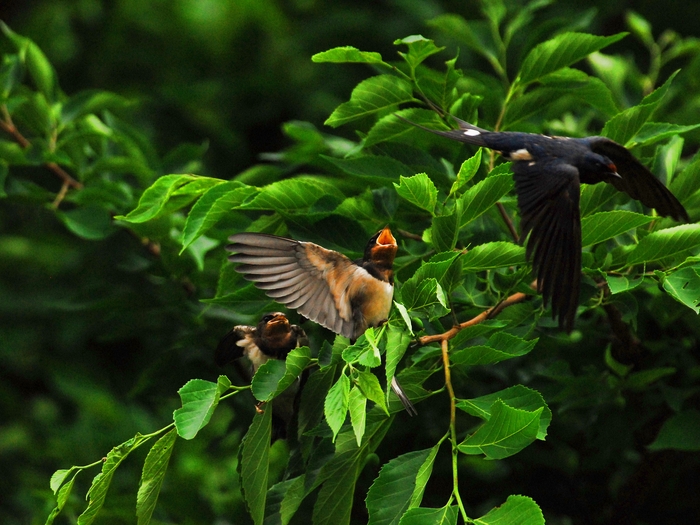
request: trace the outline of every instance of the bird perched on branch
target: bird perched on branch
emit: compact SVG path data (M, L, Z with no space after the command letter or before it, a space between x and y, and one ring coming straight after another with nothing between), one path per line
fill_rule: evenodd
M680 221L690 221L687 212L675 196L642 164L623 146L605 137L569 138L517 132L492 132L478 127L452 116L459 129L444 131L433 130L398 117L432 133L465 143L495 150L512 163L517 199L521 217L522 239L529 237L525 256L532 262L537 281L537 289L542 295L545 307L551 301L553 319L558 317L560 328L572 332L579 296L581 262L580 183L592 184L606 182L664 216Z
M215 352L215 363L222 367L228 363L245 356L251 362L253 376L259 367L270 359L285 360L290 351L297 347L308 346L308 339L303 329L299 326L290 324L286 316L278 311L263 316L256 327L244 325L237 325L222 338ZM287 434L287 428L293 416L295 400L299 387L298 382L274 399L272 403L273 411L272 415L273 439L285 438ZM258 411L262 403L257 403Z
M394 288L393 277L393 263L398 247L390 229L386 227L376 234L368 241L362 258L355 261L338 252L326 249L316 244L259 233L242 233L231 236L227 250L236 253L228 257L230 261L241 264L235 269L247 279L252 281L270 297L334 332L354 340L364 333L367 328L378 326L387 320L391 308ZM416 410L395 378L392 378L392 388L412 416Z

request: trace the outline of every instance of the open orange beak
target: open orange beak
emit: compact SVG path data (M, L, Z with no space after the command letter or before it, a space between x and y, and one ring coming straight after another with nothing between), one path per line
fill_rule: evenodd
M388 226L387 225L380 233L376 241L377 245L396 245L396 240L393 236Z

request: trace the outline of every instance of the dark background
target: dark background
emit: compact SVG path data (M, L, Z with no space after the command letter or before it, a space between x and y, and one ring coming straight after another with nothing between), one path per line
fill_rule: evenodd
M175 391L190 378L215 379L218 374L211 361L212 348L231 323L224 313L202 307L198 299L213 296L213 289L190 287L164 273L139 271L153 262L134 237L122 231L103 242L89 242L70 235L49 210L15 203L1 203L0 216L0 522L8 524L43 523L54 504L48 482L53 470L93 462L136 433L153 431L167 424L179 402ZM371 71L362 66L313 64L311 54L347 44L394 59L396 51L393 40L417 33L436 38L424 21L448 11L469 18L480 9L478 2L405 0L389 1L145 0L13 0L0 2L0 18L15 31L36 41L56 68L61 87L68 95L84 89L107 89L139 101L130 114L131 122L150 136L161 156L182 142L209 145L198 173L227 179L288 144L279 127L288 120L307 120L323 130L323 121ZM476 475L478 488L467 495L475 515L503 500L492 488L495 484L503 494L527 492L541 505L550 523L587 523L631 474L622 470L599 482L608 465L595 451L609 443L602 437L586 441L587 453L551 455L537 444L524 463L493 464ZM235 479L235 450L253 408L239 401L221 407L202 439L177 444L163 496L173 523L232 523L243 512ZM669 28L687 37L698 34L700 2L600 1L587 3L599 11L587 31L606 35L624 30L624 11L632 8L650 21L656 35ZM697 482L692 482L693 471L678 470L671 485L656 482L640 492L622 496L624 505L644 505L654 492L651 515L658 518L665 507L676 517L697 515ZM119 471L110 491L103 523L131 523L142 453ZM572 432L571 443L586 436L585 425L556 415L550 434ZM560 1L542 11L544 17L574 17L583 10L580 1ZM435 482L426 504L443 505L449 489ZM83 474L73 497L78 513L92 474ZM398 452L431 445L437 437L424 432L419 443L402 443ZM648 468L663 470L678 463L679 458L670 453ZM559 472L533 469L524 473L526 464L557 463ZM405 430L430 428L429 407L422 422L412 421ZM645 53L632 42L625 43L644 67ZM478 68L480 60L462 48L461 59ZM635 424L632 411L615 422L622 427ZM579 469L588 454L601 464ZM616 428L610 425L608 439L616 439ZM353 133L341 127L335 134ZM369 484L376 473L366 472Z

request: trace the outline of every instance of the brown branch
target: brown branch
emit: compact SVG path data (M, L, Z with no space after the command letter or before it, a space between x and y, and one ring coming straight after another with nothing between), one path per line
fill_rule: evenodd
M458 334L462 330L468 327L476 325L488 319L495 317L503 310L509 306L519 303L525 300L529 296L521 292L517 292L496 305L482 312L473 318L460 324L441 334L430 335L419 338L420 345L425 345L434 342L445 342Z
M413 239L419 241L423 241L423 237L421 235L410 232L407 231L402 229L398 229L397 232L403 237Z
M496 205L513 238L515 243L519 243L519 235L512 221L508 215L506 210L502 203L498 202L497 201Z
M1 105L0 109L2 113L2 118L0 121L0 128L9 134L22 148L26 149L31 146L30 141L24 137L15 125L5 105ZM47 162L43 165L56 174L64 183L73 188L79 189L84 185L75 179L58 165L53 162ZM64 195L59 200L57 196L59 204Z

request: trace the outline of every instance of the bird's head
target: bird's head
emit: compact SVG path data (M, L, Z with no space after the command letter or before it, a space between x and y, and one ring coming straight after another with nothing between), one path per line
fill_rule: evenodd
M595 153L591 153L586 156L585 160L584 171L595 175L602 180L619 179L623 178L617 173L617 168L614 162L606 156Z
M273 312L263 316L257 327L258 332L265 339L282 337L289 335L291 331L290 324L285 314L278 312Z
M364 260L373 262L381 266L392 267L398 248L396 240L393 236L388 226L377 233L369 240L364 253Z

